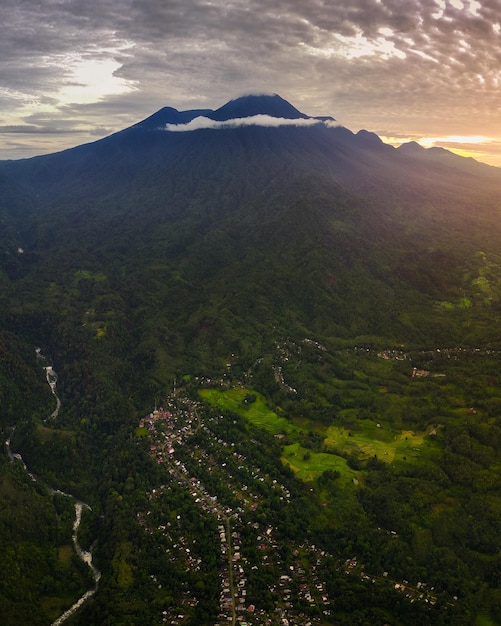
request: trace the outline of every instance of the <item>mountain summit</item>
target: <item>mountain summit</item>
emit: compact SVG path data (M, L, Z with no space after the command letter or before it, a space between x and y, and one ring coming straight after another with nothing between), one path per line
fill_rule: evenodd
M216 110L208 109L200 109L180 111L172 107L165 107L137 124L136 127L153 129L158 128L163 128L168 124L186 124L197 117L203 117L220 122L262 115L282 119L312 119L311 117L303 113L277 94L268 95L262 94L242 96L231 100ZM324 120L334 120L329 116L314 119Z
M307 119L310 117L301 112L288 102L277 94L271 95L247 95L231 100L208 116L212 119L218 121L223 121L257 115L268 115L272 117L290 119Z

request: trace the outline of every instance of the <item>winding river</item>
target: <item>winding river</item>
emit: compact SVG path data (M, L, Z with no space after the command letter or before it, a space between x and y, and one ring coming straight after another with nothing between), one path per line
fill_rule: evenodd
M51 495L58 494L70 498L74 501L75 511L75 520L73 526L72 538L75 551L79 558L91 569L94 581L94 587L85 593L66 611L51 624L51 626L59 626L62 624L81 608L84 603L96 593L101 575L101 573L93 563L91 551L86 551L82 549L78 541L78 532L80 525L83 508L91 509L87 504L79 500L72 495L50 487L48 485L48 490ZM50 416L51 420L57 417L62 403L56 393L57 375L52 366L45 366L46 379L56 400L56 407ZM20 462L30 477L34 482L39 481L37 477L29 471L22 457L19 453L13 453L10 446L11 436L5 441L8 457L11 462ZM46 361L39 348L36 349L37 357Z

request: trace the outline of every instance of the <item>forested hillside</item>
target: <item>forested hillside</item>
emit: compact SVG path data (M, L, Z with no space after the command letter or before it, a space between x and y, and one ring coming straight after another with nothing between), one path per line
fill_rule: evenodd
M370 133L328 124L204 128L179 132L165 130L165 124L185 124L201 115L217 122L263 114L291 121L308 117L277 97L237 100L214 112L164 109L143 122L103 140L54 155L0 163L0 434L4 443L0 459L0 533L7 565L0 577L0 605L7 624L50 624L96 582L72 549L73 503L56 488L86 503L79 532L80 546L90 550L102 575L96 591L67 622L75 624L207 624L232 623L393 624L501 624L500 568L501 342L501 171L445 152L410 146L392 149ZM10 451L18 452L37 480L32 480ZM57 373L57 388L48 386L47 365Z

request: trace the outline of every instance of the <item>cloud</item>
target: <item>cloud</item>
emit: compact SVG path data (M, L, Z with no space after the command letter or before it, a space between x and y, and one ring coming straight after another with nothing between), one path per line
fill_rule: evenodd
M69 131L55 127L41 127L25 124L26 125L10 126L8 125L4 126L0 126L0 134L65 134ZM72 133L79 132L73 128Z
M202 116L197 117L185 124L167 124L165 130L172 132L183 132L204 129L224 129L248 126L277 127L285 126L308 127L321 124L332 127L340 125L333 121L324 121L313 118L298 119L278 118L267 115L261 114L242 118L236 118L223 121L218 121Z

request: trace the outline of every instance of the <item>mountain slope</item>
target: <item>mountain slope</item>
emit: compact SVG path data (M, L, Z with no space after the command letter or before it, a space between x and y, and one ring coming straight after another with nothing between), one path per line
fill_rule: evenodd
M88 547L99 534L97 549L102 578L95 597L74 621L81 624L156 623L186 611L186 623L215 624L221 607L221 573L230 561L212 549L221 535L213 511L226 510L222 532L235 525L251 600L273 620L289 603L302 608L313 623L472 623L478 606L495 615L499 606L498 573L500 431L501 269L500 171L456 156L411 146L394 149L366 130L358 133L307 116L276 95L240 97L215 111L163 109L131 127L99 141L59 153L16 162L0 162L0 310L3 399L0 430L6 440L17 421L12 444L42 481L91 503L96 517L83 533ZM30 599L54 612L54 597L67 592L56 575L69 552L51 545L65 545L53 507L46 507L44 555L52 564L39 596ZM173 439L158 448L144 419L158 402L183 422ZM49 418L53 400L33 348L53 356L62 408L56 419ZM266 126L223 124L207 128L166 130L166 124L184 125L198 117L224 122L262 114ZM299 592L320 579L334 601L326 614L317 591L312 605ZM394 589L410 580L412 601ZM29 497L54 497L40 484ZM0 471L23 470L1 457ZM22 529L8 536L17 547L23 545ZM285 577L298 592L278 592ZM309 584L295 574L307 568ZM202 404L200 388L214 405ZM162 464L171 446L169 470ZM199 506L210 499L213 512ZM183 462L189 481L179 473Z
M197 337L195 318L213 308L212 333L236 336L237 328L284 320L326 335L342 336L377 335L422 339L423 333L407 327L399 311L418 306L420 299L445 300L459 296L469 261L478 250L494 254L500 232L495 195L501 184L497 169L478 164L473 169L456 155L438 159L427 151L390 148L372 134L318 124L308 127L249 127L170 132L162 129L165 120L191 120L199 111L181 112L166 108L141 123L98 142L53 155L0 165L5 180L23 201L9 201L4 208L4 221L12 236L3 256L5 270L14 282L19 276L58 275L68 282L79 269L109 267L105 274L139 276L157 263L163 263L162 291L176 293L176 301L190 302L191 317L173 305L172 333L183 335L182 325L187 323L188 342ZM306 118L277 95L246 97L227 103L213 119L264 113ZM248 319L238 284L249 283L256 302L262 302L260 317ZM269 285L262 283L254 275L256 268L269 278ZM147 294L138 277L137 293ZM108 286L113 291L122 289L116 281ZM228 318L218 313L223 301ZM451 326L451 339L460 330ZM372 295L360 301L359 292Z

